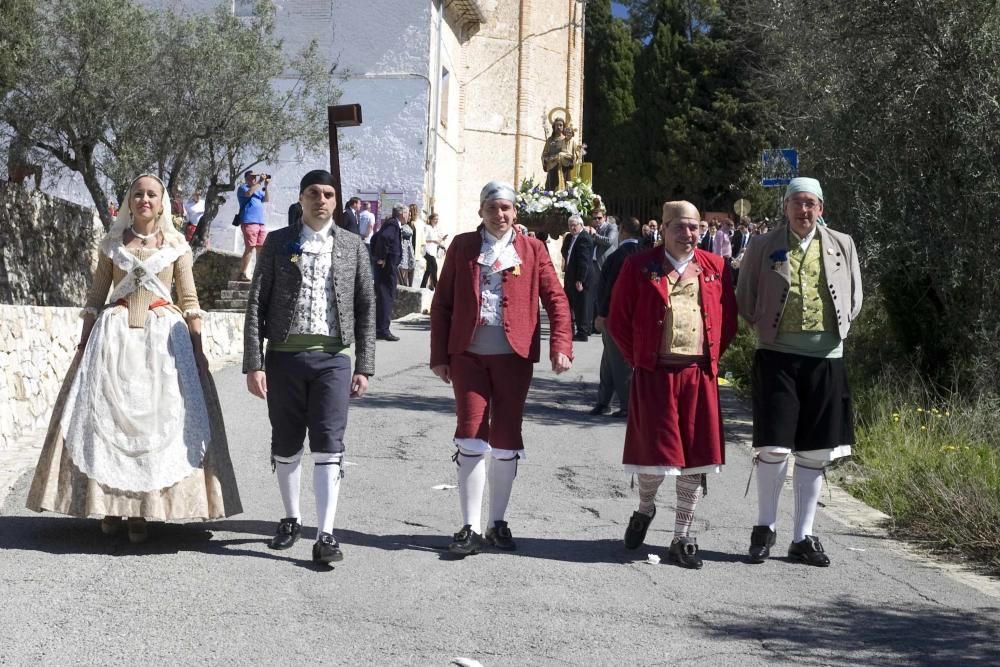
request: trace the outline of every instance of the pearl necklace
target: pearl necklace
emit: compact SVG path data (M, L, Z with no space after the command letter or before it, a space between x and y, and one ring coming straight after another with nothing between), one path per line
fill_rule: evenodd
M150 239L155 239L159 231L154 229L153 233L147 234L142 234L136 231L133 224L130 228L131 233L136 237L141 240L142 247L145 247Z

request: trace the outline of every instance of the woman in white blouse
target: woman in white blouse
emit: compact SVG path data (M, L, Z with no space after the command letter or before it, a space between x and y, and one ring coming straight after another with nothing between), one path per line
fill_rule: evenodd
M437 229L439 217L437 213L431 213L424 229L424 257L426 264L426 269L421 284L421 288L427 288L434 290L436 286L438 272L437 259L444 249L444 243L449 235L440 233Z

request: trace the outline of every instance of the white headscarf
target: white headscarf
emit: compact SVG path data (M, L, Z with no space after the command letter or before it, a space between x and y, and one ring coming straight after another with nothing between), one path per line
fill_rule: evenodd
M147 177L155 179L160 185L162 190L161 199L162 209L156 221L157 230L162 233L165 244L179 248L182 252L187 250L188 245L183 235L174 227L171 214L169 197L166 186L160 178L154 174L144 173L135 177L130 183L126 191L126 200L120 208L116 219L111 228L100 244L100 248L106 255L111 256L115 248L122 243L124 231L132 226L133 220L129 205L132 193L131 189L140 178Z

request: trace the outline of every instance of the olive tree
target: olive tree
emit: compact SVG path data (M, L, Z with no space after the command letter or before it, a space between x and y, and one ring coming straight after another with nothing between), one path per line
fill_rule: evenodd
M201 185L206 195L206 210L195 241L201 242L218 210L219 194L235 189L244 170L275 159L284 145L307 151L320 148L326 135L325 111L339 96L333 82L334 67L322 59L314 43L290 59L274 35L275 10L271 1L258 1L253 19L234 18L226 2L208 17L149 11L128 0L34 0L36 11L31 15L30 68L20 70L0 103L0 119L17 134L30 136L31 145L56 159L68 171L80 173L106 228L113 222L107 207L111 195L121 200L130 178L144 170L157 174L172 188ZM290 84L279 92L270 82L279 77Z
M1000 9L995 2L929 0L919 3L886 2L879 0L790 2L786 0L753 0L733 5L748 44L757 49L762 65L755 74L754 84L777 100L770 119L782 138L801 149L800 173L821 177L827 197L826 217L833 227L853 232L863 254L866 288L877 293L894 337L927 377L945 386L967 389L997 389L994 368L1000 357L1000 280L994 230L1000 216L1000 165L995 154L1000 141Z

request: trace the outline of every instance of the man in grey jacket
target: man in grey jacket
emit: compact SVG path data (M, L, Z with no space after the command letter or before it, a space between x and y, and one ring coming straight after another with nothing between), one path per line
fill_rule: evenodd
M756 450L758 505L758 520L751 533L750 563L764 563L775 543L778 500L787 472L789 454L795 457L793 484L795 502L792 541L788 551L789 557L814 566L829 566L830 560L812 529L825 466L849 454L854 440L852 402L843 355L844 340L862 305L862 287L858 257L852 237L816 223L823 213L824 195L817 179L797 177L790 182L783 201L786 222L747 246L737 290L738 313L755 329L758 339L752 370L753 444Z
M289 549L297 540L302 529L299 502L301 462L307 432L314 465L314 489L318 518L313 560L324 564L339 561L344 557L332 533L341 478L349 397L363 397L374 369L375 333L375 297L369 256L361 237L333 224L338 200L331 173L315 169L301 179L299 201L302 207L302 220L268 235L254 273L246 312L243 368L251 394L266 400L272 428L271 454L286 515L269 545L273 549ZM356 353L353 372L347 350L353 346ZM268 341L267 353L262 352L265 337Z

